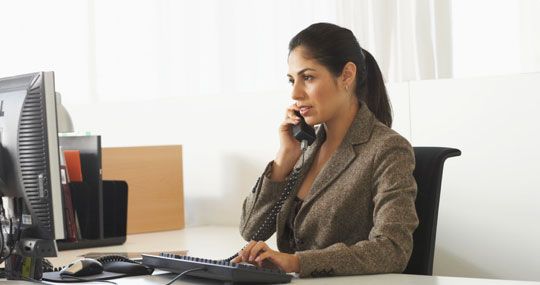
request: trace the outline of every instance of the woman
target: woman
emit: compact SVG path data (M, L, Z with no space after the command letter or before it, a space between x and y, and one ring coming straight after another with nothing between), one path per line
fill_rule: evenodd
M244 201L240 230L243 237L249 242L232 262L247 262L260 266L269 262L287 272L295 272L304 277L401 272L405 269L412 251L412 235L418 224L415 207L416 185L413 175L414 155L409 142L391 129L392 120L390 106L380 70L373 56L361 48L350 30L329 23L318 23L310 26L295 36L289 44L288 76L292 86L292 99L296 102L287 108L286 115L279 128L280 148L275 158L268 166L251 193ZM297 181L277 217L260 240L251 240L278 200L294 168L301 166ZM315 142L307 148L304 158L299 143L291 134L291 127L301 121L294 111L299 111L309 125L319 125ZM278 251L270 248L265 242L276 230Z

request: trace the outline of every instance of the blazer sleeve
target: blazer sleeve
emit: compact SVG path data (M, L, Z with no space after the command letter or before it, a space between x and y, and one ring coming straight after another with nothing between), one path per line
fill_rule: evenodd
M373 172L373 226L367 240L363 240L351 245L337 243L323 249L302 251L296 253L300 260L300 277L312 277L334 275L374 274L381 273L401 273L406 267L412 252L413 244L412 234L418 225L418 220L415 207L417 188L413 173L415 163L413 149L407 140L398 135L393 135L385 140L374 159Z
M240 231L241 235L246 241L250 241L252 237L256 232L267 216L270 215L271 209L278 200L286 184L286 181L280 182L273 181L269 178L273 160L267 166L264 172L258 179L250 194L244 199L240 223ZM269 239L276 230L275 219L270 228L273 230L267 232L263 240Z

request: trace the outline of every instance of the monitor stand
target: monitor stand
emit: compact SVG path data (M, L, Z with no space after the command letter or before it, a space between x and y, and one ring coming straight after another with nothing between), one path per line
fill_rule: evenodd
M25 280L30 281L37 280L41 280L43 273L43 265L44 257L52 257L56 251L56 246L54 241L38 239L23 239L15 243L15 247L12 254L5 260L5 272L7 280Z

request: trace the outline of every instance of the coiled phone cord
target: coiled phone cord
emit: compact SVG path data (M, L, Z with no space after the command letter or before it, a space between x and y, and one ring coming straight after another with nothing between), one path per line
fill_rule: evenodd
M307 148L308 144L308 140L302 140L301 144L302 154L302 162L300 166L294 169L290 176L287 179L285 187L278 200L271 209L270 214L266 217L261 225L254 234L251 238L251 240L259 241L262 240L267 240L273 233L275 229L275 224L277 215L281 210L283 205L296 185L298 181L298 177L303 166L305 161L305 152ZM238 253L233 254L235 255L223 260L224 261L229 262L238 256Z

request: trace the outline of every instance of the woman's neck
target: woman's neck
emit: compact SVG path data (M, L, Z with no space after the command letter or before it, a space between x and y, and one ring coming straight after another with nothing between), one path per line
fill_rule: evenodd
M326 134L326 138L324 144L328 147L333 147L337 148L341 143L351 125L354 120L359 109L359 104L357 100L353 103L349 104L343 108L343 110L338 111L335 117L328 121L324 123L325 130Z

